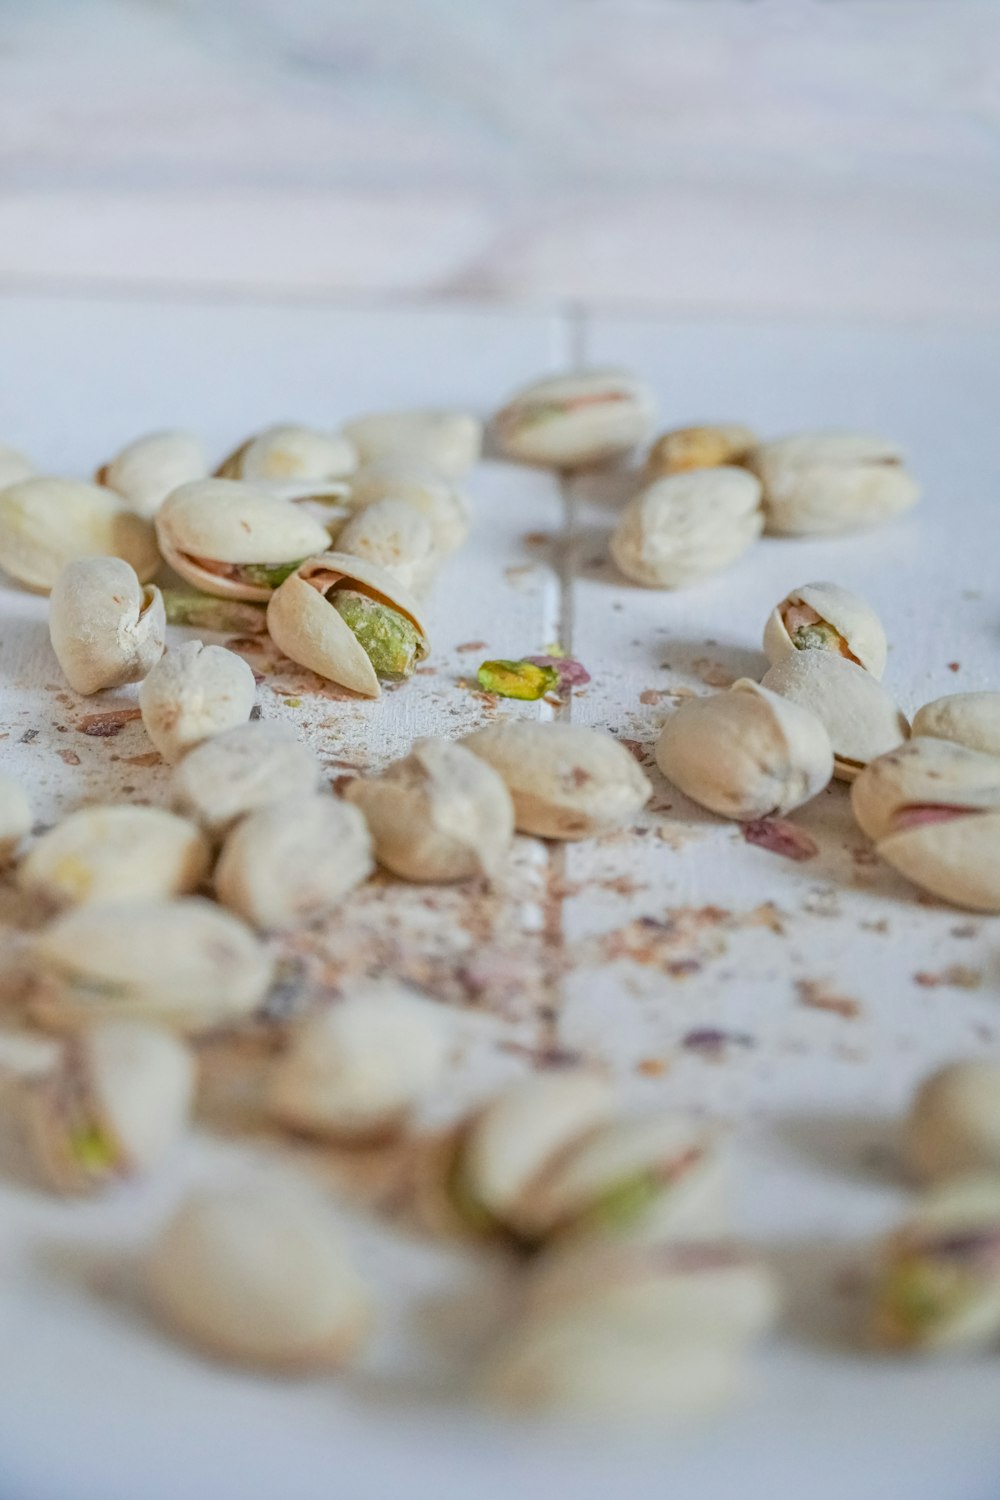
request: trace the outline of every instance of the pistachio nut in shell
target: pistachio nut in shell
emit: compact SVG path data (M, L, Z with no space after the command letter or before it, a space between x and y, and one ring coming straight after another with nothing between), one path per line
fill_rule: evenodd
M429 466L404 457L389 458L369 462L350 478L348 504L356 512L387 499L404 503L421 514L431 528L436 550L444 556L450 555L464 543L469 533L471 510L468 499L455 483Z
M256 700L256 684L253 671L242 657L223 647L194 640L170 649L144 679L139 690L139 704L145 730L165 761L172 764L204 740L248 722Z
M190 750L177 767L173 775L172 796L174 809L196 820L211 836L221 839L238 818L259 808L293 796L314 793L319 785L320 768L315 756L287 723L264 720L246 723L212 736Z
M148 519L153 517L165 498L182 484L206 478L209 468L207 454L202 440L195 434L179 429L146 434L129 443L98 471L96 480L122 496L136 513Z
M350 1144L381 1139L402 1128L411 1113L440 1081L452 1042L452 1029L446 1008L391 980L352 983L345 998L309 1015L293 1029L289 1044L272 1069L267 1090L268 1111L275 1120L293 1130Z
M763 443L747 456L747 465L762 481L766 529L771 532L795 535L833 535L878 525L909 509L920 496L919 486L907 470L899 447L889 440L870 434L834 431L816 431L797 434Z
M49 907L95 903L145 901L192 893L206 877L210 866L210 846L198 826L165 810L148 806L123 804L85 807L71 814L41 835L18 867L18 884L25 893Z
M172 1151L186 1127L193 1099L195 1082L194 1060L188 1048L170 1032L142 1021L113 1019L95 1022L66 1040L57 1068L32 1083L26 1097L26 1124L34 1156L48 1184L65 1193L90 1193L128 1178L149 1173Z
M49 633L52 646L67 681L76 692L87 695L143 679L164 653L166 620L162 594L154 585L141 585L132 566L118 557L82 558L68 564L55 581L49 599Z
M909 737L909 723L888 691L872 674L853 662L827 651L797 651L780 659L763 677L761 686L812 712L826 728L834 754L834 776L849 782L872 760L898 747Z
M336 534L336 550L368 560L389 572L407 589L414 593L422 593L432 580L436 568L442 559L436 547L432 526L425 516L411 504L399 499L386 498L375 502L354 514Z
M763 650L772 665L797 651L818 650L831 652L851 660L881 680L885 668L887 645L884 629L874 610L860 597L833 583L819 582L804 585L789 592L775 608L765 625Z
M983 691L949 695L930 702L919 709L913 720L912 733L914 737L929 737L948 740L983 753L1000 756L1000 692Z
M731 565L759 538L762 528L759 481L745 470L733 467L703 468L658 479L635 495L626 506L611 538L610 553L620 571L631 580L650 588L684 588Z
M32 819L31 806L27 795L20 783L4 773L0 773L0 864L7 863L15 857L22 841L32 829Z
M833 754L825 727L811 711L746 679L741 679L726 692L685 700L667 719L656 746L656 763L666 778L696 803L721 816L746 821L789 812L817 795L828 783L833 772Z
M215 478L182 485L168 496L155 516L156 531L163 557L179 575L205 593L257 602L266 602L280 583L301 561L329 547L329 534L326 528L298 504L276 497L241 481Z
M1000 1059L976 1058L950 1063L921 1080L903 1125L904 1156L915 1177L931 1182L978 1171L1000 1172Z
M145 1282L152 1307L163 1326L199 1349L222 1360L289 1374L344 1365L359 1351L373 1319L369 1293L353 1265L346 1244L323 1199L303 1184L276 1180L195 1191L185 1199L152 1245L145 1264Z
M345 424L343 431L355 446L363 465L386 459L399 459L428 465L439 474L458 479L478 462L482 447L483 423L471 413L452 410L415 409L375 412L360 416Z
M627 452L647 438L655 415L655 398L644 381L624 370L597 369L541 379L518 390L492 420L492 433L501 455L520 462L571 470L595 464Z
M669 430L653 442L646 459L646 474L650 479L698 469L741 464L758 442L756 434L748 427L740 423L695 425Z
M327 552L306 562L277 589L268 607L268 628L274 642L288 658L363 697L379 697L382 681L401 681L412 675L418 663L427 655L428 647L420 606L391 574L368 560L345 553Z
M10 485L0 491L0 565L9 575L36 592L48 593L66 565L78 559L111 556L121 558L132 566L140 582L147 582L161 564L153 529L148 522L134 513L118 495L106 488L67 479L37 476Z
M304 794L286 797L246 814L229 833L220 854L215 873L215 889L221 903L263 931L282 931L313 924L337 908L349 893L370 875L374 867L370 835L362 813L334 797Z
M34 946L37 982L31 1005L34 1018L52 1029L73 1031L98 1019L121 1017L159 1022L189 1033L205 1032L245 1018L257 1008L270 986L274 962L252 931L231 914L196 896L177 900L119 904L89 904L69 910L36 935Z
M367 818L379 863L402 878L415 881L452 881L495 874L510 850L514 828L513 802L503 780L491 766L458 743L430 737L416 742L408 756L389 765L380 775L350 780L343 794Z
M629 751L606 732L579 725L511 719L466 736L462 743L494 768L506 784L513 800L516 826L521 832L552 839L576 840L606 833L628 824L642 810L653 792L648 779Z
M18 450L0 442L0 489L18 481L29 478L37 472L35 464L26 456Z
M252 482L262 480L322 481L342 478L357 468L358 454L355 445L343 434L295 424L278 424L264 430L244 442L223 462L218 471L219 476Z

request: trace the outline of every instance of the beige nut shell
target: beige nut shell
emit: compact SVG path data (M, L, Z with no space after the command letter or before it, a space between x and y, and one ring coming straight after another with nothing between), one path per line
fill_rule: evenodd
M147 582L159 567L160 559L152 526L132 511L118 495L106 488L67 479L35 476L0 489L0 566L12 577L37 592L48 593L67 564L81 558L116 556L131 564L141 582Z
M786 627L784 616L790 606L805 605L836 630L857 663L879 680L883 676L887 655L887 643L884 629L875 611L863 599L838 585L828 582L817 582L804 585L789 592L773 611L765 626L763 648L768 660L772 665L798 651Z
M359 461L355 445L342 434L294 424L277 424L266 429L245 441L220 465L218 476L249 481L322 481L339 479L353 472Z
M247 722L254 706L257 688L253 672L244 659L228 649L194 640L175 647L164 655L142 683L139 692L139 704L145 730L165 761L174 764L188 751L206 739Z
M654 441L647 456L645 470L649 479L698 469L742 464L749 453L758 443L758 438L752 429L740 423L695 425L669 430Z
M436 550L445 557L462 546L468 535L471 511L469 501L453 481L425 463L404 456L383 458L367 463L350 478L348 505L357 512L386 499L404 503L422 515L431 528Z
M147 434L128 444L97 473L96 480L121 495L138 515L151 519L167 496L182 484L204 478L208 473L208 458L203 442L197 435L180 429Z
M878 525L909 509L919 497L920 488L906 469L899 446L879 436L845 431L817 431L800 433L763 443L747 457L747 466L762 479L764 511L768 532L807 535L833 535Z
M417 508L401 499L387 498L374 502L353 515L336 534L336 551L365 559L392 574L410 593L419 594L426 590L441 559L436 547L431 523Z
M610 550L617 567L628 578L647 587L684 588L730 565L758 539L764 524L760 511L760 483L751 473L735 467L713 467L680 473L656 480L630 499L612 536Z
M967 807L989 813L1000 808L1000 757L988 756L948 741L919 736L871 762L855 781L851 794L852 810L861 830L876 842L896 831L897 816L906 809L916 807Z
M171 789L174 808L199 823L212 837L221 838L239 817L275 801L316 791L319 781L319 765L312 751L299 739L289 724L264 720L241 725L211 737L189 751L175 770Z
M950 695L935 700L921 707L913 719L912 732L914 737L932 737L954 742L979 752L1000 756L1000 692L983 691Z
M37 473L36 465L25 455L18 450L0 442L0 490L14 483L33 476Z
M68 564L55 581L49 599L49 632L52 646L67 681L74 690L84 696L143 679L164 653L166 622L162 593L153 585L141 585L132 566L118 557L82 558Z
M439 474L458 479L477 462L482 451L483 423L471 413L451 410L416 409L376 412L363 415L346 423L343 430L355 446L363 465L389 458L427 464Z
M30 802L20 783L8 775L0 773L0 864L7 863L15 856L22 841L32 828L32 815Z
M811 711L826 727L834 753L834 776L849 782L872 760L894 749L909 737L909 723L885 687L868 671L845 658L826 651L797 651L772 665L760 685Z
M18 886L33 898L53 908L70 905L140 902L191 893L206 879L210 863L210 846L198 826L160 808L123 804L81 808L42 834L18 867Z
M903 1143L905 1160L915 1176L930 1183L974 1171L1000 1172L1000 1058L977 1058L950 1063L926 1077L918 1087L904 1124Z
M496 415L492 425L494 440L503 455L516 461L558 468L572 469L596 464L628 451L647 438L655 413L655 400L648 384L625 370L599 369L545 378L519 389Z

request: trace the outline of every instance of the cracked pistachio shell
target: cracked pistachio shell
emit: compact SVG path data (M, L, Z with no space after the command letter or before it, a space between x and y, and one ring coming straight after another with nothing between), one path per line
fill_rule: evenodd
M369 1331L373 1313L368 1291L354 1267L340 1231L323 1199L304 1184L276 1179L217 1189L201 1189L186 1198L152 1245L145 1265L145 1281L152 1308L166 1329L206 1353L229 1362L290 1374L342 1366L357 1354Z
M19 481L33 476L36 472L36 467L32 461L19 451L7 445L0 443L0 489Z
M118 557L82 558L68 564L57 577L50 594L48 623L51 643L65 677L75 692L87 695L143 679L161 658L165 646L166 620L163 599L158 587L140 584L133 567Z
M658 479L635 495L628 503L613 534L610 546L612 558L624 576L649 588L684 588L730 565L759 538L762 528L759 481L744 470L732 467L698 469Z
M647 438L655 415L655 398L646 383L628 372L615 369L600 369L541 379L516 392L494 418L492 431L501 454L516 461L571 470L595 464L625 453Z
M606 732L578 725L511 719L468 735L461 743L492 766L506 783L513 800L517 830L543 838L573 840L596 836L624 826L637 816L653 793L648 779L629 751Z
M63 1193L89 1193L154 1170L170 1153L185 1131L193 1099L196 1072L190 1050L168 1031L134 1020L107 1020L94 1023L66 1041L56 1069L34 1082L27 1095L26 1119L29 1141L42 1174L51 1186Z
M272 1069L267 1096L269 1113L283 1126L315 1136L351 1143L381 1140L401 1128L414 1110L441 1080L453 1036L446 1009L394 981L369 981L353 986L345 999L309 1016L295 1028L288 1048Z
M38 475L0 489L0 565L10 576L37 592L48 593L67 564L82 558L117 556L132 565L141 583L149 580L158 568L160 560L152 527L111 490L82 482Z
M173 805L179 812L192 818L213 837L221 838L241 816L272 803L317 791L320 769L315 756L287 724L264 720L243 724L209 738L188 752L174 771L172 790Z
M388 498L375 502L353 515L337 534L335 543L337 551L362 558L386 570L411 592L421 593L426 590L441 559L435 544L434 532L428 519L413 506L402 500Z
M348 504L357 512L385 500L404 503L420 513L430 526L437 551L445 557L457 550L467 538L470 525L470 506L467 498L452 481L429 466L404 457L391 457L367 463L351 477Z
M300 506L267 493L241 481L217 478L184 484L170 494L157 512L155 525L164 559L188 582L208 594L266 603L276 586L253 570L277 570L327 549L330 535L323 525Z
M0 864L6 863L14 858L22 841L32 829L31 807L26 793L17 781L5 774L0 773Z
M24 892L49 906L141 902L194 892L207 875L210 862L210 846L197 826L176 815L154 807L124 804L80 808L42 835L18 867L18 883Z
M747 457L747 466L761 478L766 526L770 533L832 535L875 526L910 508L919 497L919 486L905 468L903 454L895 444L878 436L838 431L812 431L762 443Z
M223 462L218 471L220 477L251 481L267 480L312 481L338 479L351 473L357 467L358 454L354 444L344 434L293 424L280 424L268 428L243 443Z
M143 681L139 690L139 704L145 730L165 761L176 764L186 752L208 738L248 722L257 694L253 671L242 657L223 647L190 640L166 653Z
M443 739L430 738L417 741L409 755L389 765L379 776L359 778L348 783L344 795L367 818L379 863L402 878L415 881L452 881L495 874L510 851L514 828L514 810L507 787L494 768L462 746Z
M752 429L741 424L702 424L670 430L661 435L651 446L646 461L646 473L650 479L693 470L742 464L750 451L758 445L758 439Z
M144 435L129 444L97 472L96 480L121 496L137 514L151 520L168 494L183 484L205 478L208 473L208 457L202 440L191 432L171 430Z
M656 761L664 776L694 801L720 816L750 821L776 813L784 814L810 800L826 787L833 772L833 756L827 731L813 712L743 678L725 692L685 701L667 719L656 746Z
M399 580L378 565L351 554L331 551L310 559L275 591L268 608L268 629L275 644L288 658L361 696L376 698L381 694L380 682L370 658L353 631L325 596L329 590L339 584L350 590L356 589L409 621L426 642L426 629L419 604L411 598Z
M1000 1059L977 1058L951 1063L929 1075L920 1083L903 1126L904 1156L914 1175L928 1183L976 1171L1000 1172Z
M32 1012L41 1023L56 1030L75 1030L93 1020L117 1017L157 1021L188 1033L204 1032L245 1018L261 1003L270 985L274 961L250 929L229 913L198 897L177 900L76 907L58 918L38 935L35 945L38 983Z
M397 459L428 465L439 474L451 478L460 478L478 462L482 448L483 428L480 420L468 412L441 410L401 410L367 414L345 424L344 432L354 444L364 465L384 459Z
M954 742L975 751L1000 756L1000 692L985 691L948 695L925 705L915 715L912 725L913 737L931 737Z
M282 931L312 924L336 909L374 869L369 831L360 812L334 797L309 794L288 797L246 814L228 834L215 871L215 890L223 904L263 931Z
M883 675L888 651L884 629L874 610L861 598L833 583L818 581L791 591L775 608L765 627L763 648L771 665L800 650L824 650L852 660L880 680Z
M826 728L834 753L834 776L849 782L872 760L898 747L910 734L908 721L884 686L870 672L843 657L827 651L797 651L780 659L763 677L761 686L812 712Z

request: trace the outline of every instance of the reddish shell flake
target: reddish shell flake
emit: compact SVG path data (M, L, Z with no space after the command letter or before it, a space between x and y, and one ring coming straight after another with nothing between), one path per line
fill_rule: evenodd
M804 861L815 857L819 851L817 844L805 831L790 821L776 818L764 818L745 823L743 830L745 839L748 843L794 861Z

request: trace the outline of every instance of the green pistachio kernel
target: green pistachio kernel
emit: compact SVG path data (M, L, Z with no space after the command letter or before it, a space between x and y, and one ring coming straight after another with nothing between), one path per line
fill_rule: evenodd
M167 623L223 633L235 631L243 635L263 634L266 629L265 605L219 598L193 590L163 589L162 593Z
M275 589L297 570L304 558L293 561L276 564L246 564L239 567L240 580L251 586Z
M417 664L427 653L426 643L418 629L407 617L388 605L352 589L336 589L330 596L330 601L365 650L379 679L391 682L405 680L411 676Z
M72 1155L81 1166L92 1172L106 1172L115 1168L116 1154L110 1139L95 1125L89 1125L70 1132L69 1144Z
M799 650L823 650L840 652L843 644L841 636L833 627L822 620L811 624L800 626L791 636L792 644Z
M560 679L558 670L553 667L540 665L527 660L516 661L499 659L484 662L478 669L477 678L480 687L486 692L508 698L533 701L543 698L547 693L558 688Z
M638 1173L623 1180L598 1198L574 1221L573 1228L593 1231L602 1229L621 1230L630 1228L641 1220L662 1195L668 1186L661 1175L653 1171Z
M876 1301L876 1324L880 1342L894 1347L917 1346L932 1338L936 1330L960 1309L971 1293L969 1275L959 1266L923 1257L908 1256L890 1267L882 1279Z

